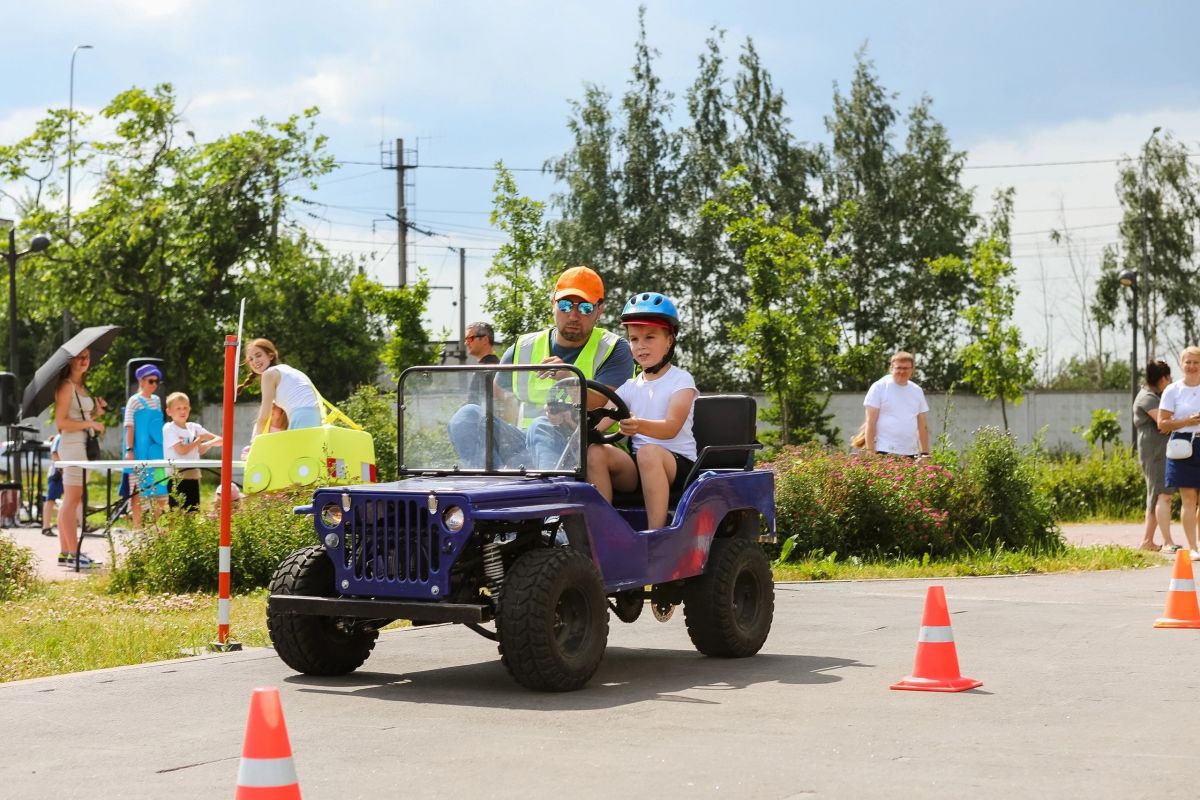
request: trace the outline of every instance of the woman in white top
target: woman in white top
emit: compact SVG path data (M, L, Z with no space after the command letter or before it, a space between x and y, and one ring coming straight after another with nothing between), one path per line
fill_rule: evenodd
M262 337L249 342L246 352L246 361L252 373L239 389L243 388L256 378L261 379L261 401L259 413L252 438L265 431L270 423L273 405L281 408L287 415L289 429L307 428L320 426L322 422L319 397L310 379L302 372L279 362L278 352L272 342Z
M55 423L60 436L59 455L62 460L86 460L86 438L91 433L101 435L106 426L93 418L106 411L106 404L102 397L93 399L84 385L84 377L90 366L90 351L86 349L70 360L60 376L55 396ZM75 552L77 548L77 529L80 518L85 477L84 470L78 467L70 467L63 470L64 497L59 516L59 531L60 551L58 564L75 567ZM80 554L80 567L92 566L90 559Z
M1159 405L1158 425L1159 431L1173 438L1191 438L1200 431L1200 347L1188 346L1179 355L1184 378L1169 385L1163 393ZM1166 486L1179 489L1182 503L1181 519L1193 561L1200 561L1200 549L1197 542L1197 515L1200 502L1200 437L1193 441L1192 456L1186 459L1167 459L1166 474Z

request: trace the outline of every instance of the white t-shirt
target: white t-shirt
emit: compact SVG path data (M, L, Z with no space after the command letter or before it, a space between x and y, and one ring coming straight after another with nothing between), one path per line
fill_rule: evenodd
M876 424L875 451L914 456L920 452L920 443L917 424L917 416L922 413L928 413L929 409L923 391L915 382L909 381L903 385L896 384L892 376L887 375L874 383L868 391L863 403L864 407L877 408L880 413Z
M657 420L666 420L670 399L677 391L690 390L695 398L696 390L694 380L688 371L672 365L655 380L647 380L644 372L616 388L616 393L625 401L633 415L644 419ZM689 408L687 418L675 437L666 441L639 434L632 436L632 442L635 449L646 444L657 444L674 453L694 461L697 455L696 442L693 433L694 402Z
M1200 411L1200 386L1189 387L1181 379L1170 384L1163 393L1159 405L1159 409L1171 412L1174 419L1182 419L1188 417ZM1200 425L1190 425L1179 429L1179 432L1194 433L1200 432Z
M186 423L186 427L180 427L173 421L169 421L163 425L163 438L164 458L169 459L196 459L201 457L198 448L195 444L200 437L209 433L204 427L197 423L191 422ZM199 478L200 474L198 469L189 469L178 473L181 478ZM191 445L181 452L175 448L180 444Z

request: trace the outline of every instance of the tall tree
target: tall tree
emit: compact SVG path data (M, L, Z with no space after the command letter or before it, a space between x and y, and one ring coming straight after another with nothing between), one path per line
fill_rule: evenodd
M677 263L675 237L671 224L671 208L674 202L679 136L667 128L673 95L661 88L661 80L653 69L659 53L647 43L644 5L638 11L639 34L635 46L635 61L622 105L625 125L618 138L623 157L620 186L621 210L623 219L621 248L604 275L606 292L613 302L605 304L608 322L615 323L626 298L640 291L677 292L675 267Z
M846 389L862 389L873 380L888 351L909 350L917 354L925 386L945 389L957 375L954 352L960 330L960 311L974 299L970 272L931 271L930 262L943 256L965 257L976 220L971 211L972 193L961 185L961 172L966 153L952 150L945 128L930 116L930 100L924 97L908 112L905 150L897 151L894 144L897 113L892 104L897 97L882 86L863 50L859 51L850 93L844 97L835 89L833 114L825 120L833 139L831 177L826 189L832 206L852 200L858 209L846 232L849 259L845 280L853 297L844 311L845 337L837 384Z
M732 338L732 327L739 322L746 303L746 280L739 261L733 255L721 219L700 213L706 203L721 198L726 191L721 176L731 166L732 150L730 121L731 101L720 46L724 33L715 29L706 42L706 50L700 55L697 76L685 95L690 124L681 133L681 148L674 222L679 235L681 261L681 304L682 324L680 340L681 359L701 388L713 390L737 388L739 371L734 371L736 345Z
M843 301L846 288L837 279L847 257L835 255L834 240L842 234L844 223L853 213L852 205L835 212L833 233L827 238L810 219L807 210L777 219L765 203L755 203L752 186L744 179L744 167L729 172L733 184L729 203L710 201L704 213L725 221L730 237L742 253L749 282L749 304L743 321L736 329L743 365L758 371L772 404L764 416L779 421L781 445L823 437L833 442L838 431L830 426L831 415L825 411L830 395L821 391L830 353L836 350L840 328L836 310Z
M546 327L551 318L548 302L553 284L562 267L556 256L554 246L544 221L544 204L518 194L518 187L510 171L498 161L496 179L493 187L494 203L490 218L492 225L508 235L509 240L499 248L487 273L485 309L493 315L493 323L501 341L512 345L521 334Z
M241 297L258 310L247 319L248 329L276 340L292 360L311 369L317 382L336 399L350 384L372 382L378 370L378 347L370 341L380 322L354 297L342 304L326 295L346 295L358 271L352 262L332 258L307 238L288 211L298 200L297 185L306 186L335 166L316 127L317 111L313 108L280 122L256 121L251 127L206 144L179 135L180 117L170 84L147 90L136 88L120 93L100 113L114 127L111 136L91 139L85 127L77 132L78 161L99 176L89 206L75 209L69 241L60 210L33 208L25 221L32 227L54 231L58 243L47 256L54 268L23 273L23 306L41 335L21 346L39 363L58 345L61 314L66 309L79 325L117 323L125 328L93 379L102 391L118 395L125 388L120 366L129 356L162 355L172 387L215 394L220 384L219 342L235 326ZM51 112L30 137L0 151L0 163L6 171L46 153L65 152L66 112ZM330 366L328 341L341 342L347 363ZM286 305L273 315L270 298Z

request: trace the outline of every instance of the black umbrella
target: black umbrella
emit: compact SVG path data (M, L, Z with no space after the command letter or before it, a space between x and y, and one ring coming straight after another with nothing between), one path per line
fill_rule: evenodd
M99 360L108 349L121 326L107 325L90 327L83 329L57 350L36 372L34 377L24 390L21 411L21 419L37 416L53 402L61 374L69 361L86 349L90 351L93 363Z

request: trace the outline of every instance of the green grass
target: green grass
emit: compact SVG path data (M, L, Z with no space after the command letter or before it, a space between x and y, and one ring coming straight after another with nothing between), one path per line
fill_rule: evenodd
M837 559L836 554L793 561L783 564L775 564L773 570L776 581L853 580L876 579L919 579L995 575L1007 575L1147 568L1167 563L1160 555L1113 545L1086 547L1065 546L1061 551L1051 554L1037 554L1027 551L982 551L955 557L932 560L925 558Z
M110 594L107 576L94 576L81 580L38 584L18 598L0 603L0 682L176 658L186 653L203 651L216 637L216 596L208 594ZM836 560L835 556L812 558L773 567L776 581L799 581L954 577L1146 568L1167 563L1160 555L1114 546L1097 547L1067 547L1055 555L1037 555L1026 552L984 552L952 559ZM266 592L262 590L232 598L231 629L233 638L249 647L269 646L265 616Z

